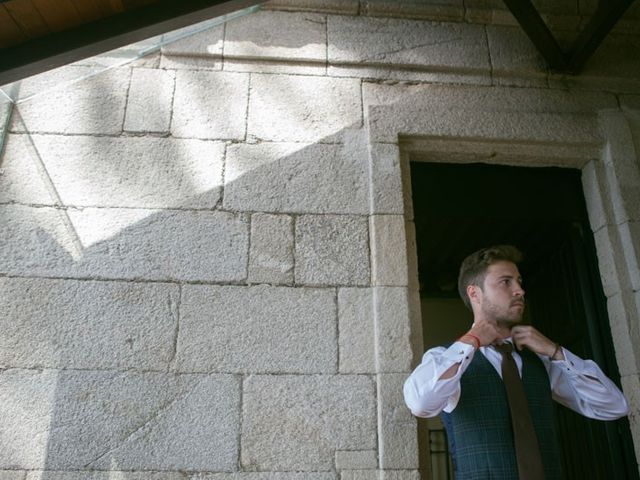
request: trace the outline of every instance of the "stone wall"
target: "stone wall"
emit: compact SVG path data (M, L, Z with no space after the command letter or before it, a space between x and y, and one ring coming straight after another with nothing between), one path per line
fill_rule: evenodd
M637 38L622 31L608 38L578 78L551 74L519 28L501 23L464 23L464 16L447 22L418 3L276 1L264 10L169 45L162 52L15 106L1 162L0 189L0 387L0 480L104 479L317 480L418 479L416 424L402 403L401 384L421 352L413 223L406 163L414 153L445 161L581 167L623 384L634 409L630 418L640 459L640 372L639 166L640 58ZM445 12L459 7L455 2L441 2Z

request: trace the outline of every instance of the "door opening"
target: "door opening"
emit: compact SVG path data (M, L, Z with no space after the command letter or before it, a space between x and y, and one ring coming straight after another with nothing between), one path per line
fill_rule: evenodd
M579 170L554 168L534 168L471 164L454 164L411 162L411 178L418 258L425 349L450 342L469 329L472 318L457 295L457 272L462 260L473 251L493 244L513 244L524 253L525 260L521 266L527 298L526 320L543 333L582 357L594 359L609 377L619 384L619 376L591 231L589 226ZM589 420L557 404L555 414L562 450L563 469L566 479L638 479L638 470L627 418L612 422ZM419 437L422 478L437 479L453 478L438 420L419 421Z

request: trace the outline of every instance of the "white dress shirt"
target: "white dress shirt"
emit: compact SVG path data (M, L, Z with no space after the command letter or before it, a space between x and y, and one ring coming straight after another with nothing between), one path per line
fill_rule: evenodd
M414 415L421 417L434 417L442 411L449 413L455 409L460 398L461 389L460 378L476 354L483 354L501 376L501 353L492 347L480 347L478 353L472 345L462 342L455 342L449 348L437 347L429 350L424 354L422 362L404 383L404 397L407 405ZM552 361L546 356L538 355L548 372L552 394L554 400L587 417L600 420L613 420L628 414L628 404L623 394L611 380L607 378L595 362L582 359L562 347L565 360ZM440 379L443 373L458 362L460 365L455 375L447 379ZM514 349L513 356L522 376L522 359Z

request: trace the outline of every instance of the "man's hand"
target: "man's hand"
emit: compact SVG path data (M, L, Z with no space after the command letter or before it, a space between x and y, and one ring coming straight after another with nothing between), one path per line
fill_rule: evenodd
M482 319L480 319L475 321L468 333L476 337L480 342L480 346L485 346L493 344L497 339L501 338L501 335L495 323Z
M555 354L554 360L560 360L565 358L561 350L555 342L552 341L531 326L526 326L520 325L512 328L511 335L514 343L519 350L521 350L525 347L533 352L541 355L545 355L551 358Z

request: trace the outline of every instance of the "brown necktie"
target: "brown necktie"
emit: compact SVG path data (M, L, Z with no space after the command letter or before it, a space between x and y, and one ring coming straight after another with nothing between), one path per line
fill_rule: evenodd
M510 342L494 346L502 355L502 361L501 365L503 382L506 390L511 416L517 462L520 480L544 480L544 474L538 442L531 417L528 403L517 367L512 355L513 346Z

